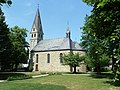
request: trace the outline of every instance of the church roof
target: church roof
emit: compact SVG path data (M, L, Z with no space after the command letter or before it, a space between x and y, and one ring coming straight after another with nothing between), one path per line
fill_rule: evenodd
M37 31L37 32L41 32L42 31L43 33L42 29L42 25L40 15L39 9L38 7L35 17L32 28L35 26L35 27Z
M65 50L80 50L78 51L83 50L79 45L77 42L73 42L70 38L58 38L56 39L48 39L39 41L39 43L34 47L32 51L52 51ZM70 43L71 41L71 45Z

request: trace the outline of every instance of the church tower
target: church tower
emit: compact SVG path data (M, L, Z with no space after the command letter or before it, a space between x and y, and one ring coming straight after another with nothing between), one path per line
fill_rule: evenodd
M30 51L36 46L39 41L43 40L43 33L41 20L40 16L39 7L38 7L34 20L30 34Z

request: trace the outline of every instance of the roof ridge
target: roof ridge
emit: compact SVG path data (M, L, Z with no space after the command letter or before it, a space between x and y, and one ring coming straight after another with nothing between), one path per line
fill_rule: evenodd
M45 39L41 41L47 40L51 40L60 39L68 39L66 38L49 38L51 39Z

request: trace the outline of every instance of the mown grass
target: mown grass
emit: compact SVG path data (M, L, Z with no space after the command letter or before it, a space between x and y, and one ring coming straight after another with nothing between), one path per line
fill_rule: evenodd
M21 78L21 77L25 78L29 78L36 75L40 75L42 73L38 72L0 72L0 80L6 80L12 77L13 78Z
M94 77L90 75L73 74L69 74L67 75L53 75L45 77L31 79L21 80L9 81L0 83L0 90L120 90L120 87L116 86L118 87L111 85L111 83L112 79L109 79L109 77L105 77L105 74L104 77L100 78L101 77Z
M16 82L9 83L11 82L7 83L9 82L0 84L0 90L67 90L65 86L54 85L50 84L46 84L34 83L27 83L29 82L21 83L14 83Z

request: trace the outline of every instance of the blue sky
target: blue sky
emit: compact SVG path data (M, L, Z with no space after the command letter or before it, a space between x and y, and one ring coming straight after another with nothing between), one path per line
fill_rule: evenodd
M80 26L81 28L84 24L86 14L89 15L90 15L91 12L90 12L92 8L91 7L86 5L86 4L81 1L83 0L13 0L13 3L10 8L6 5L4 5L2 9L6 17L6 21L9 26L9 27L13 27L16 25L20 27L26 28L28 31L27 35L28 34L27 40L29 43L29 36L32 26L38 5L39 3L39 7L41 18L44 35L44 39L57 38L61 38L65 37L66 30L67 26L67 22L69 22L69 24L71 32L71 36L72 40L79 42L80 42L81 37L82 33L81 34L82 30L80 30Z

